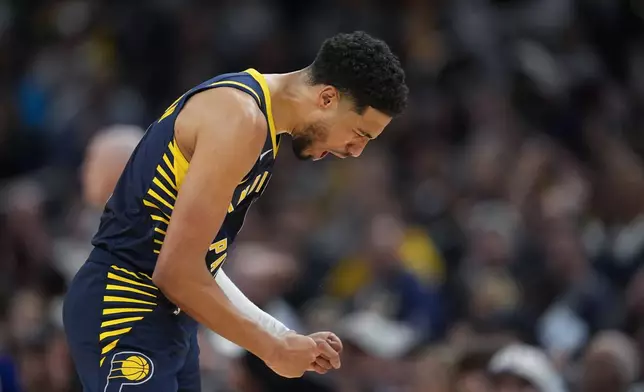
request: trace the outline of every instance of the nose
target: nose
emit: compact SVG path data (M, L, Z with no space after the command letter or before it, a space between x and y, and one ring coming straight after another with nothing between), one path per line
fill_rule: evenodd
M349 143L347 146L347 155L351 156L352 157L356 157L356 158L360 156L364 150L368 141L356 141Z

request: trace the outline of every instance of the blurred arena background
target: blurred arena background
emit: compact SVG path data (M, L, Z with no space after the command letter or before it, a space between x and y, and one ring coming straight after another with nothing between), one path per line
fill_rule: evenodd
M5 392L79 392L61 326L61 300L68 282L87 256L102 204L143 129L186 89L216 74L253 67L264 73L289 71L309 64L323 39L337 32L363 29L386 40L404 61L411 93L411 106L360 159L300 164L284 147L272 183L262 200L254 206L225 270L248 296L295 330L334 330L346 341L342 369L329 375L287 382L274 376L257 360L205 331L201 336L203 392L325 391L342 392L642 392L644 329L644 2L639 0L235 0L0 0L0 391Z

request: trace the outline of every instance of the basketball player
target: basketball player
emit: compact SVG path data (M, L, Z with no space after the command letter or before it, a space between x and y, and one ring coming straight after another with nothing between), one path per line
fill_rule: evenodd
M407 98L404 71L386 44L362 32L337 35L325 41L311 66L293 73L263 75L252 69L237 73L220 75L193 88L176 100L149 128L132 155L104 209L98 232L92 241L94 249L72 283L64 304L64 321L71 352L85 392L142 391L167 392L200 390L197 337L199 323L258 356L275 372L285 377L299 377L308 370L323 373L340 365L341 342L329 331L304 336L292 331L251 303L220 270L251 204L266 188L284 133L292 137L294 154L301 159L319 160L329 154L342 158L359 156L369 141L378 137L394 116L403 112Z

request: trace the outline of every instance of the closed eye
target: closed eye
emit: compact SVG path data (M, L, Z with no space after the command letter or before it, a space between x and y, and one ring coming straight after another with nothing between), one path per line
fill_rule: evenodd
M363 130L359 129L356 129L354 132L361 137L368 138L366 139L372 140L374 139L371 135Z

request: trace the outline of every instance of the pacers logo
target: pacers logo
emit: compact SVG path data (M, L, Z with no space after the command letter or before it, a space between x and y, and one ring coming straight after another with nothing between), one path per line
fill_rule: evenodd
M143 384L151 378L154 372L154 366L149 357L137 352L121 352L114 355L111 361L111 366L104 392L121 392L124 386L131 386Z

